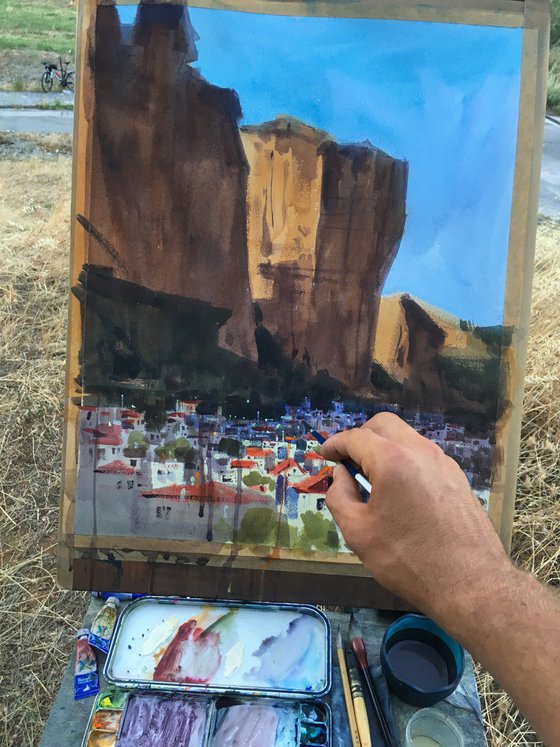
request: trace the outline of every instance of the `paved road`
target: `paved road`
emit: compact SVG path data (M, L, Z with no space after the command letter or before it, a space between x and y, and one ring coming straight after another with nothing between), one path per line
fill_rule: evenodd
M560 219L560 124L556 124L547 119L545 123L545 128L541 174L539 205L539 212L547 216Z
M46 94L23 92L0 92L0 130L11 130L23 132L72 132L73 111L63 110L43 110L31 108L47 103L53 104L57 101L70 104L74 98L61 92ZM546 119L545 130L539 203L539 213L560 220L560 125Z
M4 131L9 130L21 132L60 133L71 133L73 126L73 112L68 110L15 109L4 109L0 108L0 131Z
M57 89L49 94L33 92L0 91L0 108L29 108L52 105L55 105L57 101L64 104L73 104L73 95L70 91Z

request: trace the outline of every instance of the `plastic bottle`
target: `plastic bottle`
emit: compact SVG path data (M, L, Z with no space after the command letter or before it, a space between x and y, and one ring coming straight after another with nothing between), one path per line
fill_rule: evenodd
M90 631L87 627L77 631L76 657L74 687L74 699L76 700L97 694L99 691L99 684L95 652L89 643L88 638Z
M115 597L110 597L95 616L88 639L90 644L94 646L101 651L108 653L111 637L117 620L119 600Z

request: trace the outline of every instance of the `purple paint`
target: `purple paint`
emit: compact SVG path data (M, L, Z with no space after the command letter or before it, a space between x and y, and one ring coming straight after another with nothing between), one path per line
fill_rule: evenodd
M208 712L208 704L204 701L178 696L146 695L131 695L124 716L121 732L116 747L201 747L204 741Z

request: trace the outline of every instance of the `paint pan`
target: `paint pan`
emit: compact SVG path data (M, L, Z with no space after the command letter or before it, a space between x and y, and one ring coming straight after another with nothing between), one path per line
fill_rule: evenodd
M115 688L105 690L97 696L81 747L133 747L149 743L151 747L230 747L241 744L245 747L331 747L332 717L328 706L320 701L300 702L275 698L235 698L220 696L189 695L156 691L122 691Z
M222 603L154 597L133 601L119 617L105 669L107 682L122 688L152 688L193 692L228 693L301 699L322 697L330 688L330 632L328 620L315 608L307 605Z
M144 692L129 692L116 689L108 689L99 694L94 705L83 742L81 747L133 747L149 743L151 747L206 747L215 709L213 701L205 696L193 696L174 693ZM109 703L120 707L109 707Z
M324 703L300 704L288 700L256 699L240 699L222 698L217 701L214 722L208 747L230 747L234 745L242 745L246 747L321 747L331 745L331 713Z

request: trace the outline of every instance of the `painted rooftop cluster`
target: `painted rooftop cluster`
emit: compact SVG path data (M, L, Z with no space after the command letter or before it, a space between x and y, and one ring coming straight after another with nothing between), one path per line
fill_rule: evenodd
M332 475L332 466L321 456L319 442L308 432L303 420L326 437L338 430L361 425L368 419L365 413L346 412L342 403L334 402L331 411L313 410L308 400L299 408L286 407L285 415L277 420L224 418L219 408L213 415L199 415L197 400L177 402L174 409L154 418L133 408L110 406L82 406L80 412L77 514L78 533L85 534L153 536L174 539L188 537L202 541L226 542L332 551L344 550L342 539L324 503ZM475 460L477 480L483 479L486 463L490 484L492 449L489 438L467 436L463 425L444 422L440 416L416 416L411 423L464 465L471 482L475 481L474 471L466 468Z

